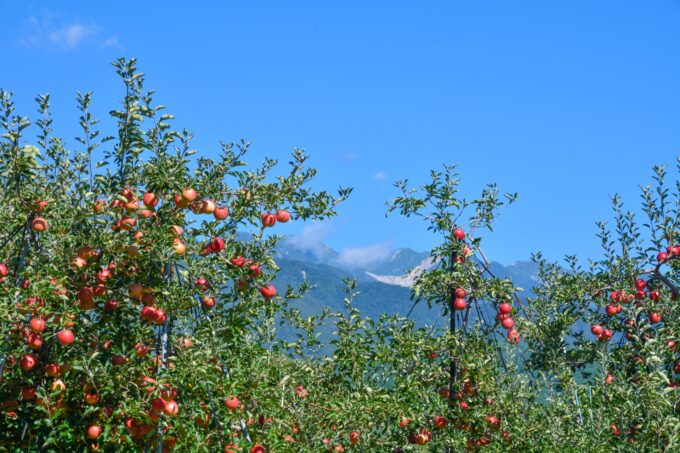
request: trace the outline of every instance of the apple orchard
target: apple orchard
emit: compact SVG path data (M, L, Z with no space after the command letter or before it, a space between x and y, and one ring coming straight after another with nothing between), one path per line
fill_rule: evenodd
M511 281L494 276L481 246L483 233L489 233L499 213L517 198L489 184L475 200L462 199L454 165L432 172L428 184L412 188L406 180L395 182L397 194L389 203L388 213L423 219L424 228L441 240L431 253L436 266L419 274L411 290L414 302L439 307L448 325L418 329L406 316L386 314L376 319L363 316L353 304L358 285L347 279L344 310L303 317L293 304L310 286L278 288L273 284L279 269L274 259L278 224L331 218L352 189L341 188L334 194L309 187L316 173L304 152L295 148L286 167L268 158L257 167L246 164L249 143L223 144L213 158L203 157L191 148L192 133L171 127L173 118L155 100L134 60L119 59L113 66L123 82L124 96L118 109L110 112L113 135L105 135L90 111L93 94L77 94L81 131L72 150L53 131L48 95L37 96L37 114L31 118L17 114L11 93L0 91L0 182L4 188L0 206L0 451L177 451L264 452L571 451L680 451L680 359L675 347L680 331L677 288L680 251L678 182L669 183L666 167L653 168L653 184L642 186L641 221L614 195L612 221L598 223L603 253L585 267L569 256L559 265L534 255L539 271L536 287L521 292ZM330 345L320 344L317 331L329 322L335 330ZM295 333L293 339L280 336L282 326Z

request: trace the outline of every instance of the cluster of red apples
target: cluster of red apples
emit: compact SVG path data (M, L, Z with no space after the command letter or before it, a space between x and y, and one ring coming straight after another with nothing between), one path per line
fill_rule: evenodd
M654 303L660 301L662 295L658 288L649 288L649 281L639 278L634 281L634 287L631 291L623 290L614 291L609 294L609 301L603 310L608 317L614 317L622 313L624 305L635 303L636 307L644 307L647 300L649 301L647 312L647 320L652 325L662 322L663 317L660 311L654 307ZM680 256L680 246L668 246L666 252L662 251L658 253L657 258L659 267ZM608 342L613 338L614 332L610 329L599 324L593 324L591 327L591 333L597 337L600 342ZM627 318L624 323L630 329L636 327L636 321ZM626 334L627 339L632 339L632 332L629 330ZM670 296L672 300L676 300L678 296L671 292ZM651 333L647 332L645 335L650 338Z
M504 302L499 304L496 319L507 332L508 341L512 343L518 343L520 339L519 332L514 329L515 323L511 317L512 307L509 302ZM453 310L465 310L467 306L466 298L468 293L464 288L458 287L455 291L455 298L453 302ZM456 255L456 262L460 263L464 262L466 257L472 253L470 247L464 246L462 255ZM462 228L456 228L453 232L454 238L459 242L464 242L466 235Z
M127 285L127 301L108 297L121 277L129 279L140 271L133 260L143 251L144 227L138 220L156 218L160 198L151 192L144 193L140 202L132 189L124 188L109 205L103 200L96 201L92 209L95 215L107 214L113 218L112 231L131 235L131 244L125 247L126 258L117 262L112 259L105 265L99 264L104 256L104 251L88 245L78 248L70 264L75 275L73 282L75 288L69 291L65 283L51 280L53 294L64 299L74 292L77 302L73 302L81 312L99 311L98 316L105 316L118 310L122 303L141 304L140 320L162 326L168 321L168 313L156 304L159 295L152 289L134 282ZM26 315L26 324L17 323L13 330L14 338L25 343L30 350L18 360L11 356L6 361L11 366L18 365L26 375L38 371L53 381L42 384L48 388L51 396L48 400L38 396L38 385L27 383L21 391L21 400L34 402L44 407L51 413L68 409L67 403L60 397L67 389L67 374L72 368L69 363L55 363L49 360L47 345L53 338L61 348L69 348L77 339L75 332L78 318L74 313L69 315L50 313L45 299L29 296L17 304L17 311ZM142 378L140 385L146 393L159 395L152 399L146 422L130 417L124 419L129 436L134 440L140 440L152 431L160 416L175 417L180 411L177 388L170 388L168 384L161 388L151 376L161 359L156 357L148 375ZM207 199L199 200L195 190L187 188L173 198L175 210L190 209L196 214L211 214L218 222L229 217L229 208L219 206ZM246 281L260 276L263 272L258 264L239 256L229 260L234 266L248 270L246 276L236 282L236 289L244 289L249 285ZM47 220L39 215L49 206L46 201L38 201L29 219L30 228L37 233L45 233L49 227ZM272 227L277 222L289 222L291 213L278 209L275 214L267 212L261 214L261 227ZM175 224L168 230L176 255L183 255L187 249L182 239L183 229ZM220 254L225 248L225 240L214 236L198 255ZM82 394L85 405L94 406L100 403L100 395L93 385L86 385ZM95 422L86 426L84 436L95 442L102 433L102 426ZM267 284L259 289L265 301L276 297L275 285ZM199 278L193 283L197 292L205 293L212 287L205 278ZM147 344L139 343L135 346L135 355L141 359L148 355L151 349ZM111 365L122 366L130 361L126 355L110 354ZM216 296L202 294L202 306L207 310L216 306ZM228 397L224 403L228 410L244 409L236 397ZM108 350L112 343L108 339L100 345L98 339L80 340L91 341L93 348ZM17 275L20 290L31 290L30 280ZM163 451L172 449L176 441L171 435L163 439ZM0 283L11 274L6 264L0 262ZM10 417L17 412L12 409L18 402L3 406ZM264 453L264 447L256 444L250 450L254 453ZM192 346L191 338L181 341L182 346ZM110 413L112 408L107 406L104 410ZM38 382L42 380L31 379L27 382Z

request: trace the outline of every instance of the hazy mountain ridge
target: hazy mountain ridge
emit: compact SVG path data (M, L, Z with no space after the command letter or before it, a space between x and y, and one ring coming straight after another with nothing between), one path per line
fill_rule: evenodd
M353 301L353 306L359 309L362 315L377 319L384 314L407 316L419 327L430 326L445 326L447 322L438 306L430 308L425 301L414 302L411 298L411 286L418 273L431 268L433 261L428 252L418 252L408 248L397 249L383 260L364 267L359 266L343 267L338 258L341 254L325 244L316 244L312 249L306 244L299 246L294 237L287 237L279 242L275 255L276 260L281 269L274 284L282 291L289 285L297 289L305 281L313 287L303 298L289 302L292 307L298 309L303 318L320 314L325 306L332 312L344 312L345 285L343 281L347 277L357 279L356 290L358 294ZM507 266L495 262L491 263L489 270L499 278L510 278L515 286L525 289L519 296L525 298L537 281L537 268L534 263L519 261ZM326 345L324 352L334 349L329 343L335 329L332 321L320 328L320 341ZM479 308L482 317L492 323L495 315L493 305L483 302ZM291 340L296 336L291 326L282 326L279 333L283 339ZM471 317L471 323L478 316L474 310Z
M396 249L386 260L364 267L344 268L337 264L338 253L324 243L313 250L298 248L293 236L284 239L279 243L276 253L276 258L281 269L276 282L281 288L288 285L299 286L304 280L314 286L307 296L295 303L303 313L309 315L320 311L324 305L334 309L341 309L345 293L343 279L349 277L357 279L357 290L359 294L355 300L357 307L370 316L378 316L383 313L395 313L406 315L412 308L410 287L418 273L428 269L434 264L429 252L417 252L409 248ZM506 266L496 262L491 263L489 270L499 278L510 278L516 287L524 288L524 297L537 282L537 266L531 262L518 261L510 265ZM414 308L410 316L418 323L431 324L438 316L439 309L428 309L423 301Z

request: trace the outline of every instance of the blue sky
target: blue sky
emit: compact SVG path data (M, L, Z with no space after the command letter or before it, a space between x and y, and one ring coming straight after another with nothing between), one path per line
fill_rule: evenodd
M4 5L0 41L3 51L0 86L15 91L19 110L32 114L35 93L52 93L56 130L69 139L76 135L75 91L94 90L95 113L102 119L123 93L109 63L118 56L136 56L158 98L177 118L175 124L195 131L195 145L204 155L215 151L219 141L253 140L253 163L268 155L285 162L292 146L306 148L320 173L314 187L333 189L342 184L356 189L333 224L305 228L305 237L311 244L322 239L351 259L359 261L385 255L394 247L430 248L435 242L420 223L384 216L386 200L396 195L391 182L404 177L423 183L430 171L445 162L458 164L465 195L475 196L487 182L497 182L503 191L519 192L519 201L502 213L493 234L483 240L489 256L507 264L540 250L552 260L572 252L585 259L598 253L594 221L609 218L609 193L622 193L631 209L638 205L638 185L649 182L652 164L673 162L680 148L680 2L674 1L570 1L290 2L12 2ZM302 225L291 225L285 232L300 233Z

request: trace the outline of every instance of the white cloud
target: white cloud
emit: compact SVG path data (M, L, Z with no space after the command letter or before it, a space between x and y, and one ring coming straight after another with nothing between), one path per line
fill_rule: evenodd
M45 47L63 50L74 50L86 42L95 41L99 41L102 47L113 47L122 48L115 35L104 40L101 39L102 28L90 22L86 22L76 19L61 21L57 21L54 14L47 12L40 17L32 16L25 25L19 42L26 47Z
M73 23L68 25L64 25L49 32L48 38L51 43L59 47L66 49L74 49L85 39L90 36L97 34L99 32L99 28L92 25L88 25L80 23Z
M383 171L379 171L373 176L372 180L376 181L380 181L385 179L387 178L387 174Z
M332 223L327 222L314 222L304 226L299 234L288 236L286 240L287 244L301 251L311 253L316 258L325 263L347 269L359 269L388 260L393 253L392 245L388 242L374 244L362 247L347 247L343 249L334 257L335 253L324 242L336 229Z
M314 222L304 226L303 230L299 234L293 235L287 238L288 243L299 250L306 252L310 252L317 258L322 258L326 249L324 242L325 238L332 233L334 229L333 225L328 222Z
M387 260L392 255L392 246L388 243L380 243L362 247L345 248L341 251L337 260L337 264L346 268L361 268Z
M112 36L103 41L101 45L103 47L110 47L122 50L124 49L122 45L121 45L117 36Z

